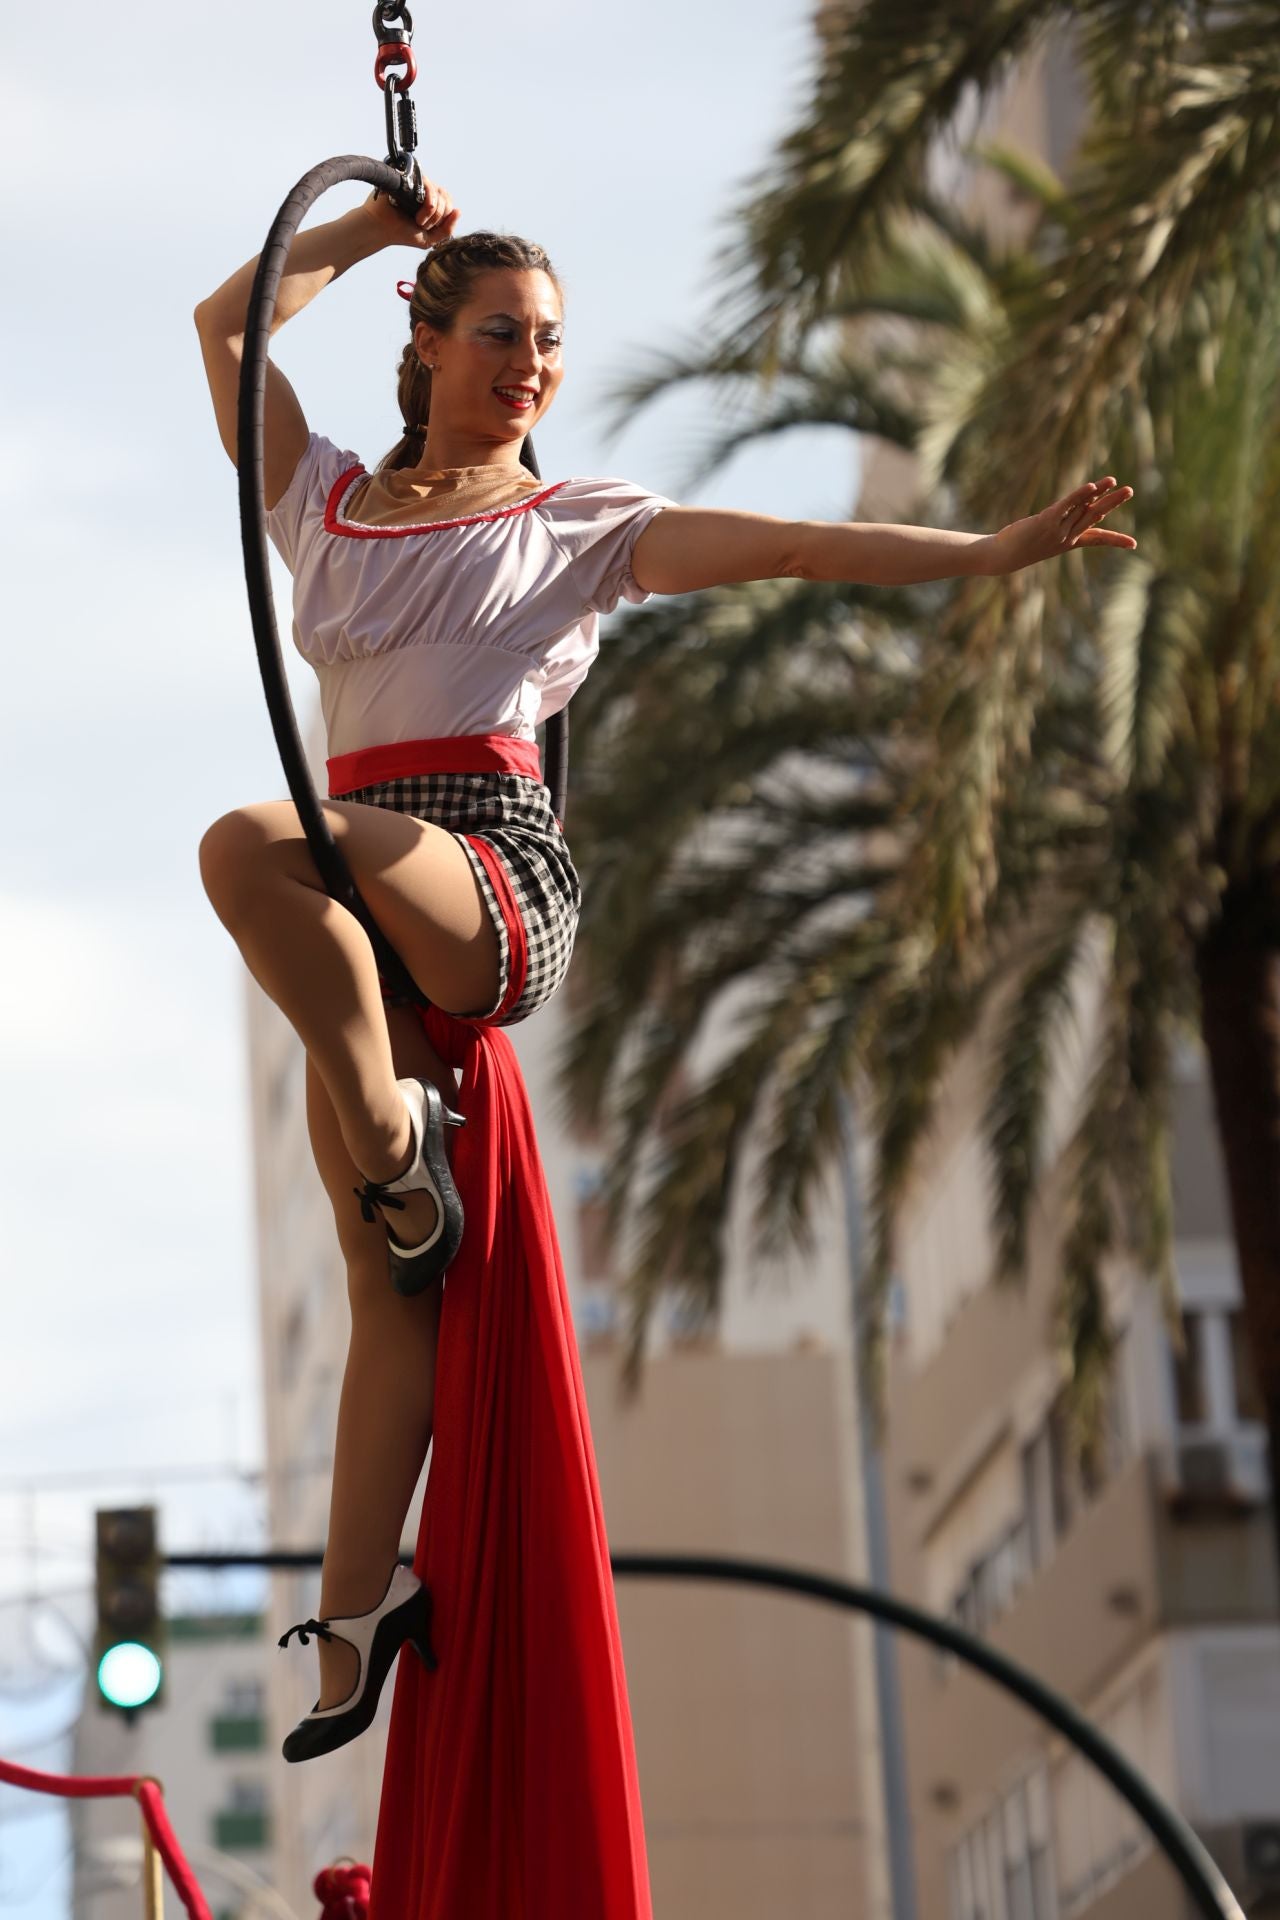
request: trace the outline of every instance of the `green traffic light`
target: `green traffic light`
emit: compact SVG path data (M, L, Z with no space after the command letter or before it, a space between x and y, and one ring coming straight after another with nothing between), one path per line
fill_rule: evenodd
M110 1647L101 1658L97 1672L98 1686L104 1698L112 1705L128 1710L139 1708L153 1699L160 1687L162 1676L161 1663L150 1649L136 1642L121 1642Z

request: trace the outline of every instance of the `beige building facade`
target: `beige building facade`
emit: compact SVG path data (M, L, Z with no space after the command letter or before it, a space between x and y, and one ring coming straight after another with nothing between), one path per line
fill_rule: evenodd
M1240 1301L1207 1095L1196 1063L1188 1063L1177 1105L1177 1273L1186 1326L1185 1352L1177 1353L1153 1286L1141 1273L1117 1266L1109 1285L1116 1354L1105 1458L1086 1476L1071 1448L1054 1333L1060 1209L1053 1181L1036 1224L1026 1289L995 1285L975 1124L981 1080L975 1053L958 1070L899 1245L900 1304L891 1374L887 1467L895 1587L980 1635L1079 1706L1201 1834L1252 1913L1280 1912L1280 1612L1262 1429L1241 1328ZM903 1657L907 1753L922 1912L963 1920L1072 1920L1079 1914L1140 1920L1192 1912L1145 1831L1090 1765L981 1677L934 1657Z
M1280 1610L1262 1427L1241 1326L1240 1295L1213 1121L1200 1060L1187 1057L1178 1086L1174 1167L1177 1283L1187 1335L1178 1352L1151 1282L1120 1264L1108 1276L1116 1352L1104 1461L1085 1475L1071 1445L1053 1322L1060 1266L1061 1168L1048 1179L1037 1212L1026 1289L993 1285L987 1175L976 1124L984 1099L981 1054L973 1047L955 1070L905 1213L900 1243L885 1466L894 1589L976 1632L1079 1706L1198 1830L1251 1914L1280 1913ZM954 1663L904 1647L901 1668L918 1915L964 1920L1173 1920L1192 1912L1180 1885L1128 1808L1083 1759L990 1683ZM1078 136L1083 99L1067 41L1057 38L1017 72L981 131L1064 166ZM865 472L864 509L890 515L912 496L910 463L875 453ZM1014 231L1023 216L1002 183L976 177L955 183L998 233ZM1058 1121L1072 1100L1071 1068L1063 1063Z

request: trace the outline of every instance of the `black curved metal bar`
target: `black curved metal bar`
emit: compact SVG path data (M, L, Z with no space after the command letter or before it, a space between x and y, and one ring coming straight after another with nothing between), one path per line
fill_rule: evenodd
M885 1593L809 1571L766 1562L733 1557L618 1553L612 1557L614 1576L743 1584L804 1597L870 1616L928 1642L985 1674L1055 1729L1092 1762L1137 1815L1171 1863L1205 1920L1246 1920L1228 1884L1191 1827L1163 1801L1114 1744L1066 1700L1026 1670L955 1625Z
M422 1005L426 999L370 912L330 831L312 781L287 686L270 577L263 466L265 395L271 329L285 263L297 230L315 202L333 186L356 179L395 197L404 190L404 176L387 163L351 155L332 158L304 174L279 209L263 248L250 295L238 398L238 485L245 572L255 644L272 727L288 786L311 852L328 892L360 921L370 939L381 974L396 994ZM563 820L565 804L567 721L559 716L547 725L545 770L555 812ZM528 437L521 458L536 476L539 469Z
M785 1593L867 1615L942 1649L984 1674L1054 1728L1098 1769L1136 1814L1170 1862L1205 1920L1247 1920L1225 1879L1190 1826L1160 1798L1114 1744L1066 1701L1032 1674L954 1624L875 1589L787 1565L731 1556L616 1552L610 1556L614 1577L698 1581L750 1586ZM201 1552L165 1554L165 1567L212 1569L249 1566L268 1569L319 1569L324 1554L314 1549L240 1553Z

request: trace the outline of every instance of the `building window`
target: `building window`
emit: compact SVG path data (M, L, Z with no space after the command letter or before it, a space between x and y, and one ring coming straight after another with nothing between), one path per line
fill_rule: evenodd
M1183 1315L1184 1338L1181 1352L1169 1346L1177 1426L1222 1434L1246 1424L1266 1423L1242 1312L1217 1308L1187 1309Z
M1043 1427L1023 1449L1023 1478L1034 1567L1045 1565L1055 1548L1131 1457L1132 1448L1126 1412L1126 1347L1123 1335L1116 1346L1102 1429L1093 1445L1082 1450L1075 1440L1067 1397L1064 1392L1054 1403Z
M1042 1769L1020 1781L987 1815L970 1829L948 1855L949 1920L1056 1920L1047 1781Z
M1024 1517L1020 1517L970 1566L966 1579L953 1597L951 1611L956 1621L970 1632L981 1635L1012 1604L1029 1576L1031 1569L1029 1531Z
M1258 1386L1252 1350L1247 1337L1243 1312L1238 1309L1228 1315L1236 1415L1241 1422L1266 1424L1265 1409Z
M1067 1396L1061 1393L1039 1429L1024 1444L1021 1451L1021 1511L971 1562L960 1586L952 1594L949 1613L967 1631L981 1636L1011 1607L1033 1575L1051 1558L1057 1544L1130 1458L1129 1425L1125 1415L1125 1347L1123 1337L1117 1344L1102 1433L1093 1447L1082 1453L1073 1440ZM939 1675L950 1672L951 1656L938 1656Z
M1124 1877L1151 1848L1151 1836L1127 1804L1082 1755L1073 1752L1063 1757L1054 1774L1055 1854L1058 1908L1065 1920L1093 1909L1106 1890ZM1109 1710L1095 1715L1101 1730L1138 1770L1167 1792L1159 1728L1159 1669L1152 1666Z
M256 1679L228 1681L220 1708L209 1722L209 1739L212 1749L217 1752L244 1752L261 1750L265 1740L265 1692L262 1682Z
M265 1785L262 1781L241 1777L227 1782L225 1804L213 1817L213 1844L222 1850L232 1852L262 1849L269 1844L269 1812Z
M1204 1424L1208 1417L1207 1371L1205 1361L1205 1315L1190 1311L1183 1314L1182 1326L1183 1337L1181 1349L1172 1348L1175 1403L1178 1423L1183 1426Z

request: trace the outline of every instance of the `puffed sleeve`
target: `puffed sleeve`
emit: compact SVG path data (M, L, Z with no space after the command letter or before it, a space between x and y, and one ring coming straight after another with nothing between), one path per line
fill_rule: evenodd
M335 483L342 475L361 464L359 456L348 450L342 450L323 436L311 433L289 484L284 493L267 515L268 534L290 572L296 572L298 559L308 534L323 525L328 498Z
M545 504L548 525L555 543L565 559L584 611L611 613L622 598L639 605L650 597L637 583L632 572L632 554L639 535L658 513L676 503L619 478L576 479L564 483Z

